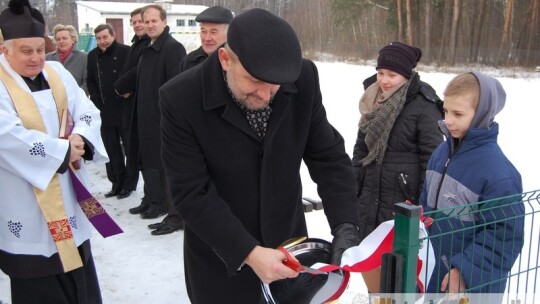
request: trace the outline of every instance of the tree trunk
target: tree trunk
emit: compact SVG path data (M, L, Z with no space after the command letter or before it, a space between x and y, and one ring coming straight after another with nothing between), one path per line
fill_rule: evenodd
M532 0L530 12L531 12L531 21L529 29L529 36L527 46L527 50L524 62L527 64L538 64L540 57L538 54L538 50L540 46L540 38L538 34L539 20L539 0ZM531 51L535 50L537 51L532 53L534 54L531 57Z
M512 19L513 0L507 0L505 9L504 20L504 25L500 44L499 49L496 60L497 65L506 64L509 53L509 38L511 29Z
M460 12L460 0L454 0L453 3L452 21L450 33L449 49L450 53L449 56L451 66L455 63L456 51L457 34L459 22Z
M448 37L448 33L449 21L452 13L451 8L451 2L449 1L445 1L443 12L443 27L442 31L441 40L438 57L437 60L439 63L448 63L448 60L443 58L446 54Z
M413 32L412 15L411 4L411 0L406 0L406 9L407 29L406 31L407 35L407 42L409 45L413 45L414 44L413 37Z
M398 39L399 41L403 41L403 30L402 11L402 1L400 0L396 0L396 9L398 24Z
M431 61L431 51L432 39L431 35L432 35L431 31L432 25L432 9L431 0L425 0L425 8L424 12L425 20L425 40L423 53L424 55L424 63L429 64Z

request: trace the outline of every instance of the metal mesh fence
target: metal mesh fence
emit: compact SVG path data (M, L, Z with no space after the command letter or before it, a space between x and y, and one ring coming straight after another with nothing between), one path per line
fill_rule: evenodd
M427 259L424 263L434 266L432 276L423 278L427 285L426 293L422 301L426 303L437 303L451 299L455 301L470 301L465 303L540 303L540 293L538 284L540 253L540 223L538 219L540 215L540 189L516 195L426 212L420 217L420 207L397 203L395 225L394 250L392 254L403 256L403 266L395 268L402 270L394 276L403 277L403 283L383 292L395 294L418 291L416 283L416 271L419 243L427 239L435 258ZM408 227L418 227L419 218L433 219L428 228L429 235L425 237L415 237L419 231Z

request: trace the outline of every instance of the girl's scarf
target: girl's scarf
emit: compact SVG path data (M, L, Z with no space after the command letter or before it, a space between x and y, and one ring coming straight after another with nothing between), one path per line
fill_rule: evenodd
M360 101L360 107L361 117L359 127L365 135L365 142L369 151L367 156L360 161L365 166L376 160L379 165L382 164L387 146L390 133L396 119L401 112L406 101L407 92L410 84L410 80L415 76L411 74L411 78L387 92L383 92L376 82L367 88Z

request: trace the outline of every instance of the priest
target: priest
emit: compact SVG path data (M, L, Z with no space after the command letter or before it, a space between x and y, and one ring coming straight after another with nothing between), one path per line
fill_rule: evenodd
M71 74L58 62L45 62L44 20L41 13L30 6L28 0L10 0L9 7L0 13L0 28L5 40L0 58L0 155L0 244L0 269L10 277L12 303L102 303L101 295L90 245L91 228L89 218L102 215L104 211L96 200L78 201L79 188L74 187L75 182L85 184L88 179L85 169L85 160L103 163L109 161L100 136L100 113L79 87Z

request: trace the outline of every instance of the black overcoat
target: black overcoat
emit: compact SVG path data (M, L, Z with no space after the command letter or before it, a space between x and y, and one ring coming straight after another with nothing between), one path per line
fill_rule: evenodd
M120 75L124 67L129 50L128 46L118 43L114 41L109 48L103 51L98 47L95 48L88 53L87 76L86 82L90 98L101 112L102 126L106 127L111 126L122 126L122 110L124 101L122 97L115 93L114 84Z
M180 64L180 72L186 71L187 70L203 62L208 58L208 54L206 54L201 46L197 49L191 52L185 57L183 59Z
M169 34L169 27L166 27L163 33L157 38L155 42L145 48L139 62L137 73L137 80L136 103L134 113L133 123L137 125L133 130L137 130L141 169L144 170L161 170L161 156L160 123L161 119L160 114L158 89L166 82L179 74L179 68L181 60L187 55L184 46Z
M261 294L260 281L247 265L238 270L247 256L256 245L274 248L287 239L307 235L307 231L302 202L302 183L299 174L302 160L306 163L312 178L318 185L318 192L324 204L324 211L331 227L347 222L359 225L360 217L353 169L349 156L345 153L343 137L329 124L322 102L317 71L313 62L304 59L299 79L294 83L282 85L272 102L272 111L264 141L256 135L238 106L233 101L227 89L216 51L201 64L180 74L160 88L160 102L162 110L162 156L173 201L186 223L184 238L184 260L187 290L192 303L258 303Z
M133 111L134 107L137 77L137 69L139 61L144 49L150 43L150 38L146 35L139 37L135 35L132 39L132 44L129 51L124 68L120 77L116 81L114 85L116 90L119 95L123 95L127 93L132 93L129 97L124 100L122 113L123 123L124 128L131 128L131 120L133 116Z
M353 153L353 163L358 182L358 193L362 207L366 213L364 230L360 232L363 239L381 223L394 218L394 204L409 200L416 204L421 193L428 161L433 151L443 140L443 136L438 127L438 121L442 119L442 102L430 85L421 81L419 75L415 74L411 79L403 109L396 119L389 136L386 152L381 166L374 161L366 166L362 165L361 160L368 155L369 151L365 142L365 135L359 128L357 139ZM366 88L376 81L376 75L364 80L364 87Z

